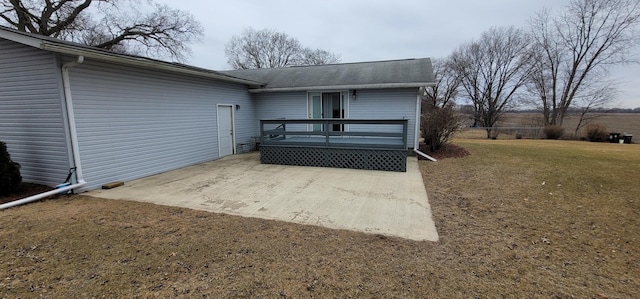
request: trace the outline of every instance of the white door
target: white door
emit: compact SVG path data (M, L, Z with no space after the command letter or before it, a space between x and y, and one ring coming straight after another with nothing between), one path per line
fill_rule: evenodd
M218 130L219 152L219 156L221 157L233 154L233 143L234 145L233 136L233 123L232 106L218 106Z

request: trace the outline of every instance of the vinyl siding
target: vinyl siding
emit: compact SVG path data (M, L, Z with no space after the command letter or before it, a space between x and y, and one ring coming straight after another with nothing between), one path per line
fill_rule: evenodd
M60 69L57 64L56 58L53 54L0 38L0 140L6 143L12 159L21 164L21 174L24 182L30 182L53 186L62 183L66 177L69 166L69 156L63 118L62 98Z
M219 158L217 131L217 104L240 105L240 110L234 110L236 144L251 143L257 133L254 108L246 86L218 81L143 70L129 67L88 61L70 70L71 84L82 164L87 185L84 189L92 189L111 181L126 181L183 167Z
M416 104L418 89L395 89L373 90L358 90L356 100L349 100L349 114L351 119L408 119L408 137L407 139L408 147L413 148L414 144L415 130ZM354 132L361 131L387 131L402 130L402 128L395 128L388 126L365 126L351 125L349 130Z
M268 93L254 94L253 96L256 106L256 114L258 120L265 119L277 119L281 118L290 119L304 119L308 118L307 109L307 92L277 92L275 93ZM299 131L303 131L307 129L306 125L288 125L286 130Z

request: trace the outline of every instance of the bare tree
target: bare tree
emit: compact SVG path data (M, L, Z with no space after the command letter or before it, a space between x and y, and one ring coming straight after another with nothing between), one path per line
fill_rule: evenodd
M188 45L201 37L203 31L201 26L189 13L162 5L155 4L150 0L144 5L137 1L116 0L0 0L0 20L6 24L19 30L81 43L117 52L168 58L182 62L190 51Z
M477 124L486 128L487 138L491 137L494 125L511 106L517 98L519 89L527 82L530 70L529 57L529 44L527 34L522 30L511 27L497 27L484 32L479 40L465 44L457 49L451 56L451 67L460 77L462 87L466 96L474 106L474 117Z
M340 55L335 54L331 52L325 51L327 50L317 49L313 50L309 48L305 48L303 51L301 60L299 65L319 65L332 64L339 63L341 59L340 60Z
M460 75L452 70L447 59L433 59L432 61L435 80L435 85L423 89L422 98L422 108L421 129L425 144L429 146L430 151L436 151L446 144L456 131L460 129L462 118L460 114L455 109L455 101L461 81Z
M578 131L583 127L588 125L601 116L603 114L591 114L592 111L596 109L602 109L616 97L619 91L616 87L616 82L604 81L603 82L595 83L585 87L583 92L586 96L579 96L574 99L573 109L569 109L566 113L575 114L578 118L573 134L574 137L578 135Z
M600 102L605 99L598 95L599 90L587 87L602 79L611 65L629 62L629 52L640 38L637 33L637 26L640 21L640 0L572 0L562 15L553 19L547 10L539 13L532 22L532 35L534 43L532 50L532 73L530 85L542 109L545 125L562 125L564 118L575 99L582 98L596 99Z
M289 36L285 33L267 29L257 31L251 28L247 28L238 36L234 36L226 46L225 52L230 66L234 69L244 69L271 68L304 65L315 65L332 63L336 63L340 61L339 56L330 52L319 49L314 50L302 47L299 41L295 38Z
M435 85L428 87L424 89L423 103L433 107L444 107L453 103L458 95L459 88L461 83L461 74L454 71L451 64L450 60L446 59L432 59L433 71L435 79Z

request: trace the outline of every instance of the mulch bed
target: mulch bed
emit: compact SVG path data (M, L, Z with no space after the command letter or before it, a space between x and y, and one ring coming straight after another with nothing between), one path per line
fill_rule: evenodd
M0 196L0 204L1 204L24 198L52 190L52 188L44 185L29 183L22 183L16 192L6 196Z
M468 151L462 147L458 145L452 144L450 143L445 145L440 149L433 152L429 151L429 146L421 142L419 147L420 151L438 160L449 158L457 158L464 157L470 155ZM418 156L418 160L427 160L427 159L419 155Z

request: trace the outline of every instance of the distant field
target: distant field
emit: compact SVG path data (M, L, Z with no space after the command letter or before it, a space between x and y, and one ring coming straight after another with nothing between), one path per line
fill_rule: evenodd
M511 128L516 127L522 129L511 129L499 130L501 139L515 136L516 133L520 133L529 138L539 138L543 137L541 127L543 126L542 115L538 113L507 113L502 121L497 125L500 127L506 127ZM605 125L609 132L625 133L635 135L633 140L636 144L640 142L640 113L601 113L588 116L596 118L589 122ZM577 115L571 115L564 119L565 136L570 137L574 134L579 118ZM483 138L487 136L473 129L471 132L464 132L456 137L469 138L474 138L476 137ZM575 137L580 137L584 136L584 126ZM532 129L525 129L530 126Z

